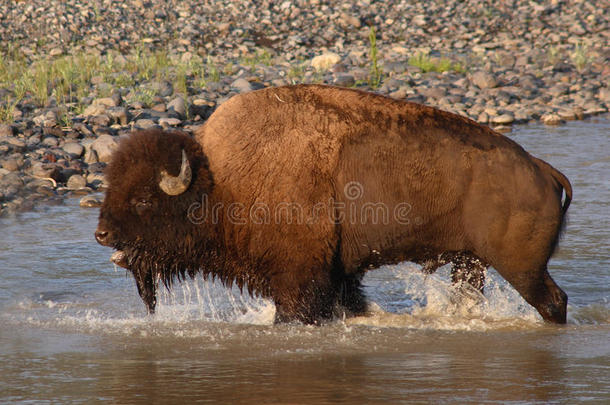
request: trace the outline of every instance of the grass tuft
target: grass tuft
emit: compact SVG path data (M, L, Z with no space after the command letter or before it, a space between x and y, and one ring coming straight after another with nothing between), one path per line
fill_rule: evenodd
M589 54L589 50L588 45L580 41L575 47L573 51L570 56L570 58L577 70L582 71L590 63L592 59Z
M447 58L431 58L428 53L420 52L409 59L408 64L419 68L423 73L432 72L436 72L441 73L449 71L460 73L465 73L465 69L461 63L456 63Z
M378 52L376 40L376 32L375 28L371 25L369 32L369 56L370 64L369 81L368 83L371 88L375 89L379 87L382 80L383 72L378 63Z

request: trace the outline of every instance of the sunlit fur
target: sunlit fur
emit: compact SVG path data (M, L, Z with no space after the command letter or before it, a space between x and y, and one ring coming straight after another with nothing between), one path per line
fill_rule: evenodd
M435 109L358 91L325 86L305 85L265 89L237 96L222 104L194 136L155 130L135 133L122 141L107 170L109 188L101 212L99 229L111 232L105 243L127 253L127 264L150 311L154 309L157 280L171 286L172 281L201 272L275 300L278 321L315 323L333 316L339 307L350 313L362 313L366 307L359 282L366 270L405 260L419 262L429 271L454 258L454 279L482 289L485 268L491 264L548 321L565 322L567 297L548 275L547 263L555 248L572 193L570 184L560 172L530 155L510 139L468 119ZM381 203L392 210L406 203L409 208L407 221L381 222L366 218L336 220L340 206L358 211L368 203ZM184 148L193 170L193 181L185 193L170 197L158 188L159 173L164 170L177 176ZM298 206L305 215L300 222L284 216L257 223L248 214L260 203L271 209L285 203ZM220 206L217 220L192 221L188 213L195 205L209 214L212 207ZM345 191L350 184L358 184L363 194L353 200ZM231 217L232 203L246 208ZM140 198L150 204L137 208ZM562 205L562 191L567 195Z

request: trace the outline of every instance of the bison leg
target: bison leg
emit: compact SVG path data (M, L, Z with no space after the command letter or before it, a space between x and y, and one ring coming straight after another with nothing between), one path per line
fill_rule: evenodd
M344 314L347 316L363 315L367 310L367 304L366 299L362 290L361 279L361 275L345 275L342 281L340 281L337 290L337 304L338 316L342 316Z
M544 266L542 270L534 273L530 272L507 272L504 268L500 268L498 271L521 295L525 300L537 310L545 321L561 324L565 324L567 317L567 306L568 298L564 291L555 283Z
M485 263L475 255L469 252L459 252L454 255L451 260L453 264L451 270L451 276L453 284L462 284L467 283L480 292L483 293L485 279L485 275L488 265Z
M156 305L156 287L155 282L153 278L152 272L148 271L133 271L133 275L136 282L138 292L141 298L144 302L147 308L148 314L154 314Z
M307 280L297 280L293 278L294 274L286 274L274 280L274 287L272 287L272 295L276 308L275 323L285 323L300 322L306 324L319 324L325 320L331 319L333 315L333 305L335 300L336 294L328 277L319 276L314 278L310 273Z

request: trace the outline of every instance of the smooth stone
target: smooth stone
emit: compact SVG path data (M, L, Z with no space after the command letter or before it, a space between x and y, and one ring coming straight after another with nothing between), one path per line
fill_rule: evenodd
M112 136L108 135L100 135L91 145L91 149L96 152L97 157L98 161L106 163L110 161L112 154L118 145L116 141Z
M85 208L94 208L101 207L102 203L103 202L99 199L93 196L86 196L80 199L79 206Z
M20 152L24 151L27 145L27 143L23 140L12 137L10 137L7 142L15 152Z
M427 98L437 99L441 99L442 98L446 95L446 91L442 88L438 87L432 87L430 88L423 88L417 89L417 92L421 94Z
M185 100L181 97L176 97L176 98L170 101L167 105L167 110L170 111L172 110L178 114L179 116L184 117L186 116L186 105Z
M97 155L96 151L89 147L90 148L85 148L85 154L83 160L85 163L89 164L89 165L98 163L99 161L98 155Z
M3 169L5 169L11 172L17 171L20 167L19 162L15 159L9 159L2 161L1 165Z
M7 124L0 124L0 137L10 137L14 135L16 131L15 132L15 128L11 125Z
M80 158L83 154L85 149L81 144L74 142L70 142L63 145L62 149L72 157L75 158Z
M499 125L493 127L494 130L501 133L508 133L512 131L512 127L509 125Z
M106 114L100 114L102 115L97 115L89 117L88 122L90 124L94 126L102 126L104 127L109 126L111 121L110 117Z
M104 104L92 104L85 108L84 113L83 111L83 116L97 116L105 113L107 108Z
M477 120L477 122L484 124L487 124L489 121L489 114L486 112L482 112L478 115Z
M102 105L106 107L114 107L118 106L118 103L116 98L112 97L104 97L106 98L102 98L94 99L92 103L94 105Z
M152 110L160 112L166 112L167 109L165 104L163 103L159 103L161 104L156 104L151 107L151 111Z
M562 123L563 122L559 115L552 113L548 113L543 115L542 115L540 119L545 125L558 125Z
M355 80L353 76L348 74L339 74L335 79L333 83L334 85L339 86L346 87L350 87L354 86L355 82Z
M87 187L78 188L80 189L71 190L73 195L85 195L90 193L94 191L93 190L92 188L85 186Z
M253 90L253 86L246 79L242 78L237 79L231 83L231 87L235 89L240 93L244 93L249 92Z
M61 169L57 165L52 163L47 163L37 162L32 165L32 176L40 178L49 179L47 178L53 179L53 183L61 179Z
M406 98L407 94L407 89L406 87L402 87L397 90L390 93L389 96L392 98L399 100Z
M52 136L47 136L49 137L45 137L42 141L42 145L49 147L54 147L58 146L59 142L58 139Z
M159 125L163 126L161 127L177 126L181 124L183 122L179 119L175 118L160 118L159 121Z
M78 174L73 174L75 175L70 176L66 184L66 187L71 190L77 190L86 187L86 180L83 176Z
M86 178L88 184L89 184L96 188L100 186L105 184L106 180L105 181L105 176L101 173L89 173Z
M478 71L472 74L471 79L472 83L481 89L493 88L497 87L498 83L494 75L490 73L482 71Z
M492 124L501 125L509 125L513 123L515 119L514 120L514 115L506 113L508 114L503 114L498 116L494 116L491 120Z
M153 128L157 125L154 120L150 119L140 119L135 121L134 126L138 128L145 129Z
M344 25L353 27L357 29L358 29L362 26L360 18L351 15L346 13L341 13L340 16L340 21L344 23Z
M576 113L572 110L559 110L557 114L562 120L571 121L569 120L574 120L577 118Z

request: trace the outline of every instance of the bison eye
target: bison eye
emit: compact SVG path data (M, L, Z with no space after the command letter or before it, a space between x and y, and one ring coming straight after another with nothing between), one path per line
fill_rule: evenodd
M151 201L146 199L140 198L142 199L133 199L131 202L134 207L135 205L135 209L138 215L143 215L147 212L149 211L152 206L153 205Z

